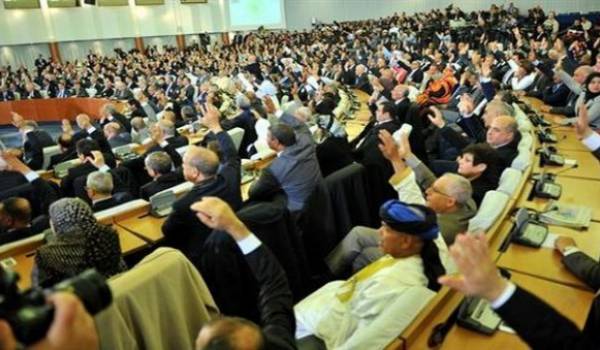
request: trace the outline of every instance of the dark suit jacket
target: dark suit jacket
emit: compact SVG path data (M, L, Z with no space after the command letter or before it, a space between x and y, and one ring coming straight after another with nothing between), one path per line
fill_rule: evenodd
M0 245L13 242L32 236L34 233L29 226L25 228L19 229L15 229L4 232L0 232Z
M255 129L256 119L250 110L251 109L243 109L241 113L232 119L222 121L222 126L225 130L229 130L238 127L244 129L244 135L241 141L240 146L238 153L242 158L249 158L249 155L247 151L248 146L252 144L256 141L257 137L256 131Z
M115 148L121 146L131 143L131 135L127 132L122 132L110 139L106 141L108 141L111 148Z
M234 210L238 209L242 203L240 190L241 170L240 160L231 139L227 133L223 131L216 135L222 153L221 168L217 176L194 185L191 191L176 201L173 205L173 211L162 226L162 230L167 244L181 250L191 261L196 261L204 242L211 230L200 221L190 207L195 202L206 196L216 196L227 202Z
M600 322L599 299L598 295L594 300L584 327L582 331L572 322L538 298L525 290L518 287L513 295L506 303L496 310L497 314L531 347L535 349L546 349L550 350L557 349L571 350L596 349L600 346Z
M395 108L395 118L397 122L401 125L402 123L406 122L406 116L411 104L410 100L408 98L404 98L403 100L399 102L394 104Z
M6 191L21 185L28 183L27 178L19 172L8 170L0 171L0 200L4 199L9 197L3 197L1 194Z
M294 336L295 330L295 319L293 311L293 301L291 292L284 272L281 266L268 248L262 244L259 247L245 256L247 262L260 289L258 295L257 304L259 308L261 321L260 323L265 339L267 349L296 349Z
M24 145L24 159L26 164L33 170L41 170L43 163L43 148L46 147L51 146L55 144L50 135L46 131L40 130L34 130L26 134L26 139Z
M15 99L14 93L11 91L8 90L3 93L0 93L0 101L11 101Z
M110 197L93 203L92 208L93 212L97 212L111 208L120 204L114 197Z
M95 166L89 163L83 163L72 168L68 170L67 174L61 181L61 191L64 197L74 197L76 192L74 184L76 179L82 176L86 176L91 173L97 170Z
M140 198L147 200L153 195L157 193L177 185L183 182L184 180L181 175L175 172L171 172L160 176L154 180L146 184L140 188Z
M370 95L373 91L373 89L369 81L367 72L362 75L357 77L356 76L356 81L354 83L355 88L356 88Z
M385 167L390 163L383 157L378 147L380 141L378 135L380 130L386 130L392 135L400 126L396 121L392 120L384 123L375 125L374 121L366 126L359 136L351 143L351 147L353 147L353 156L356 161L364 165L375 165Z
M600 289L600 265L598 262L582 252L576 252L563 257L562 261L571 273L572 273L585 283L592 289L595 291Z
M565 101L567 101L570 91L566 84L560 83L556 89L554 84L546 88L543 93L542 98L545 104L556 107L564 106Z
M101 91L98 91L98 96L101 97L107 98L111 97L115 94L115 90L112 88L105 88Z
M90 134L87 130L81 130L74 134L72 138L72 142L74 145L80 140L89 137L97 142L100 148L103 153L108 153L112 154L112 151L110 145L107 140L101 128L102 127L95 127L95 130Z

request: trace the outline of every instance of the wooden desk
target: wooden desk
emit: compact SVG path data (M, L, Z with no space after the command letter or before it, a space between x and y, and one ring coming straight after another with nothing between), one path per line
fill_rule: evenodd
M134 234L123 228L117 225L112 225L112 228L114 228L119 236L119 238L121 249L123 255L127 255L133 253L142 249L148 246L148 243Z
M577 137L571 126L567 128L557 128L552 130L552 131L558 139L558 143L554 145L559 151L559 152L564 150L569 151L584 151L589 152L586 146L585 147Z
M533 248L512 243L508 248L505 253L501 254L498 260L498 266L504 267L522 273L558 283L585 289L589 288L583 282L576 277L566 268L562 262L562 255L554 249L544 248ZM593 222L588 230L582 231L556 226L549 226L550 233L572 237L583 252L597 260L600 256L600 224Z
M164 237L162 231L162 225L166 219L166 217L162 218L157 218L149 215L138 217L132 217L115 222L115 224L125 230L150 243L155 243L162 240Z
M596 180L600 181L600 162L593 156L591 152L586 151L562 150L558 149L558 154L564 156L565 159L573 159L577 160L578 167L569 170L565 170L570 167L570 165L558 166L545 166L542 168L539 167L539 161L536 159L533 172L538 173L543 171L549 173L555 173L560 172L560 177L569 177Z
M24 100L4 102L0 102L0 124L10 124L11 120L11 112L16 112L24 116L24 118L39 121L59 121L64 118L74 121L77 114L84 113L93 118L99 118L100 108L110 100L98 98L65 98L63 99L46 99ZM121 108L122 103L115 101L111 101L119 108Z
M600 181L591 180L580 178L567 177L560 175L556 178L556 182L562 185L562 194L558 201L564 203L587 206L592 208L592 220L596 221L600 221ZM533 186L532 181L529 181L526 185L516 206L531 208L540 211L544 209L549 200L536 198L531 201L527 200Z
M593 293L539 279L516 272L512 274L511 280L533 293L562 313L581 328L585 321L594 296ZM490 336L483 335L455 325L447 335L440 349L451 350L478 349L507 349L514 350L529 348L517 335L499 331ZM445 321L452 312L459 304L462 298L461 293L455 293L443 309L438 312L428 328L417 337L414 342L408 343L405 338L406 349L428 349L427 342L433 328L438 324Z

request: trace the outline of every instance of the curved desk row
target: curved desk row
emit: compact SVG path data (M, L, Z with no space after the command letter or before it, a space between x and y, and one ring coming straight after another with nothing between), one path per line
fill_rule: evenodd
M493 226L487 232L491 253L498 266L508 269L512 275L511 280L529 290L577 324L582 328L595 294L566 269L561 261L562 256L554 248L532 248L512 243L504 253L498 250L514 224L511 214L515 208L526 207L540 210L548 201L538 199L530 200L530 194L533 186L530 177L533 173L544 171L558 174L556 181L564 187L559 202L586 205L593 209L593 222L587 231L583 232L578 230L556 226L548 225L550 233L573 237L584 252L597 259L600 255L600 168L600 164L577 139L572 128L565 127L554 130L560 141L555 146L560 154L577 161L579 167L567 170L568 166L553 168L549 167L539 168L539 157L535 152L539 145L536 136L531 151L532 164L525 170L517 191ZM460 293L444 287L411 324L399 335L398 339L389 345L387 349L430 349L428 342L435 327L447 321L465 296ZM434 348L441 349L527 349L528 347L517 335L501 331L488 336L454 325L447 334L443 343ZM528 100L533 109L539 107L540 102L536 100Z
M5 102L0 102L0 125L11 124L11 112L15 112L23 116L24 118L34 120L38 122L59 121L65 118L72 120L80 113L88 114L90 117L99 118L100 107L111 100L96 98L56 98L54 99L43 99L21 100Z

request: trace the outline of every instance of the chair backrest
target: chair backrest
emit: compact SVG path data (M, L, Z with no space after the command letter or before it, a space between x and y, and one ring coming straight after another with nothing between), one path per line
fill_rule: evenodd
M512 168L522 171L524 171L530 166L532 162L532 158L531 154L529 150L519 150L518 154L513 161L511 165Z
M112 147L112 152L117 156L118 156L130 153L136 148L140 145L136 143L130 143L125 145L124 145L113 148Z
M105 210L100 211L94 214L94 215L99 222L105 222L116 216L139 210L145 207L149 208L149 202L142 199L135 199L137 200L130 201Z
M155 194L160 194L164 192L170 191L174 193L175 195L179 197L179 196L188 192L192 189L194 185L192 182L187 181L166 189L162 191Z
M197 270L181 252L170 248L158 248L130 270L112 278L109 282L113 295L113 302L110 307L95 316L95 322L101 341L101 349L119 350L142 349L152 350L167 349L192 349L199 330L203 324L217 316L219 311L202 277Z
M69 169L74 167L78 164L80 163L79 159L73 159L55 165L54 168L54 173L57 178L61 178L65 177L68 173Z
M532 149L533 145L533 138L530 132L523 132L525 133L521 133L521 140L519 141L518 148L519 151L528 151Z
M245 134L245 130L241 128L237 127L234 128L227 131L227 132L231 138L238 152L244 135Z
M60 153L61 152L60 147L59 145L54 145L52 146L44 147L43 150L43 162L42 169L46 169L49 167L51 158L52 156Z
M496 220L504 210L509 200L509 196L505 193L497 191L487 191L476 214L469 222L468 227L468 232L486 231L494 224Z
M518 187L522 177L522 172L516 169L510 168L506 168L503 172L500 178L499 185L497 191L507 194L508 196L512 196L516 191Z

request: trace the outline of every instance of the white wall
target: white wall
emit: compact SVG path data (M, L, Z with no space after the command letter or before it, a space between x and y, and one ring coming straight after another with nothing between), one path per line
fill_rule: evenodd
M91 6L72 8L46 8L46 0L41 0L42 8L27 10L5 10L0 1L0 46L37 43L94 40L121 38L168 36L206 32L221 32L226 30L226 21L224 0L210 0L205 4L196 4L182 5L179 0L165 0L165 5L147 6L134 6L134 0L130 0L130 6L107 7Z
M323 22L329 23L335 20L343 21L384 17L396 12L414 13L436 8L445 8L451 3L457 4L465 11L470 11L489 8L490 4L494 3L498 4L511 2L500 0L496 1L466 0L455 1L449 0L285 0L285 8L287 28L293 30L310 28L311 19L315 18ZM546 10L554 10L558 13L565 12L587 12L600 10L600 0L512 0L521 9L527 9L539 4Z

